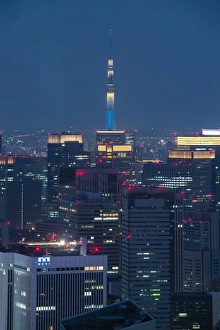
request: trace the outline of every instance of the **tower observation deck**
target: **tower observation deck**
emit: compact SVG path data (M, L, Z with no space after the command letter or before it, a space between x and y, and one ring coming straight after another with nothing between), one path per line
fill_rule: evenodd
M108 62L107 70L107 74L108 80L106 84L106 96L107 102L106 121L106 126L107 130L114 130L115 128L115 110L114 105L115 91L114 74L114 65L112 57L112 42L111 38L112 34L112 30L110 30L110 52Z

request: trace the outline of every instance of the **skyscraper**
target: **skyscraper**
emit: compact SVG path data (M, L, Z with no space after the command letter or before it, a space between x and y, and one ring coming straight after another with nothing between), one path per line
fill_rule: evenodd
M125 130L110 130L112 131L106 130L97 130L96 133L96 144L99 145L113 144L120 145L124 145L126 140L125 134Z
M186 197L190 199L186 205L194 209L201 210L213 210L215 207L215 167L217 160L217 154L215 150L209 147L206 151L205 144L204 147L194 147L194 150L186 150L183 146L181 151L180 147L173 151L168 151L168 164L174 164L178 172L176 173L181 173L182 179L185 183L185 187ZM187 178L192 177L192 182L187 182Z
M201 292L219 290L220 276L220 260L219 237L219 216L218 212L190 211L188 209L185 213L183 224L183 291L192 292Z
M113 201L117 201L121 200L122 194L122 189L125 179L125 175L119 174L117 170L110 168L91 168L87 169L76 169L76 190L86 192L101 193L103 197L111 199Z
M88 163L90 162L90 156L89 152L83 150L83 139L82 134L74 134L62 133L60 134L49 134L48 137L48 214L49 218L58 218L58 203L59 171L61 167L77 167L82 168L86 166L88 167Z
M170 189L176 192L183 190L189 195L189 193L192 189L192 167L188 164L174 163L176 164L170 163L166 164L159 162L148 162L143 164L142 182L144 186L153 187L162 187Z
M0 252L0 329L9 330L19 329L26 330L58 330L61 319L106 306L107 268L107 256L96 255L92 256L80 255L75 251L52 251L51 254L47 254L48 247L38 246L26 246L22 243L19 253L10 251Z
M185 164L187 163L192 166L192 194L191 205L194 210L214 210L218 211L220 207L220 139L218 130L203 130L202 133L195 136L176 136L176 147L174 151L170 151L168 155L168 163L172 162Z
M107 70L107 74L108 80L106 84L106 91L107 103L106 122L106 126L107 130L114 130L115 126L115 110L114 106L115 90L115 84L113 79L114 75L114 65L112 57L112 39L111 41L112 30L110 30L110 52L108 62Z
M219 308L220 292L202 292L200 293L179 293L171 295L171 330L193 329L208 330L212 329L219 330Z
M134 147L131 145L120 145L110 144L108 145L98 145L97 154L98 159L97 160L97 166L116 169L119 173L124 174L126 179L130 184L134 183L135 175L134 169L135 161L135 156Z
M119 224L120 216L120 205L118 202L114 202L110 199L102 197L101 193L92 193L90 192L86 193L84 192L59 201L60 212L59 227L59 238L66 241L79 240L81 236L86 238L88 250L90 250L92 254L108 255L108 274L118 274L119 270L119 262L120 222Z
M7 219L10 223L12 228L21 229L34 229L36 222L41 221L41 200L42 182L39 180L33 180L30 178L23 178L12 182L8 182L7 188L6 209L6 213Z
M122 204L122 299L128 298L133 300L144 309L148 311L155 318L156 324L156 329L170 330L170 295L172 288L177 285L172 283L176 275L174 269L179 267L180 262L175 259L181 258L181 253L176 240L178 236L174 227L178 227L179 223L180 217L176 216L176 212L182 214L182 206L179 207L174 194L165 189L149 189L142 187L129 187L125 194ZM175 246L177 252L173 251ZM175 234L176 238L171 239Z
M40 207L34 217L32 221L41 219L41 214L40 217L38 211L42 212L42 216L46 214L47 180L47 166L46 157L40 157L9 155L0 155L0 194L1 198L0 211L0 215L1 221L6 221L9 215L9 222L11 216L15 211L17 207L18 203L19 204L20 215L21 211L28 205L23 205L18 202L26 198L23 196L17 195L21 188L21 183L25 180L32 181L34 182L30 183L32 187L36 187L36 189L29 189L28 197L29 202L32 198L33 205ZM25 228L25 226L16 225L15 227L21 228ZM12 190L16 194L15 197L11 199L13 194ZM35 204L33 199L37 197L37 201ZM39 197L38 193L40 193L41 202L39 201ZM19 220L18 223L20 224L23 222ZM6 209L8 209L9 213L6 213ZM27 188L26 184L23 185ZM17 212L16 219L18 215Z

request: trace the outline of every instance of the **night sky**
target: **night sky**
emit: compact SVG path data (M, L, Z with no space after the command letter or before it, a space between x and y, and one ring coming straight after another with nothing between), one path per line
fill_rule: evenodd
M105 128L105 115L106 107L105 98L106 66L109 53L109 29L113 29L113 57L115 61L115 72L116 94L115 100L116 124L118 128L134 128L142 130L154 127L182 130L188 127L220 127L220 0L62 0L0 0L0 109L1 117L0 126L1 130L22 126L26 128L42 128L46 126L53 131L62 131L71 127L75 130Z

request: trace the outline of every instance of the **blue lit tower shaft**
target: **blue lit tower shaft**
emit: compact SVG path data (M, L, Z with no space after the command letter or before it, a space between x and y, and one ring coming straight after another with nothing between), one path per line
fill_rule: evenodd
M106 85L107 106L106 119L106 125L108 130L114 130L115 128L115 112L114 105L115 89L115 85L113 79L114 75L114 71L113 60L111 54L111 30L110 33L110 59L109 57L108 62L107 73L108 81Z

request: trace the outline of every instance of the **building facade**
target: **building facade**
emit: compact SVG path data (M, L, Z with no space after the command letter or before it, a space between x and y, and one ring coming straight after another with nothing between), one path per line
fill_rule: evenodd
M125 175L122 173L118 173L118 171L114 169L110 168L92 168L88 169L77 169L76 172L76 183L75 183L77 191L87 192L100 193L104 197L114 201L120 201L122 196L122 190L125 180Z
M0 206L0 213L3 214L2 221L6 221L7 219L6 208L7 210L6 201L7 203L8 186L11 186L13 182L17 182L21 180L32 180L41 184L41 193L40 191L41 199L41 212L43 218L47 211L47 161L46 157L35 157L24 155L26 156L8 155L0 155L0 197L2 202ZM33 189L32 193L30 190L29 194L34 195L35 193ZM12 205L13 207L13 201L11 201ZM33 187L35 184L33 181ZM16 199L14 201L16 204Z
M203 130L202 133L195 136L176 136L176 150L170 152L167 160L176 158L182 161L190 163L192 167L193 177L193 193L191 203L193 209L200 210L218 211L220 204L220 186L219 182L220 174L220 138L218 134L216 134L216 130ZM180 153L183 156L179 157Z
M107 255L108 257L108 274L118 274L120 265L120 212L121 204L108 199L103 198L100 193L81 193L81 194L65 199L59 201L60 216L59 221L59 238L69 241L78 240L82 237L87 238L87 245L88 253L92 254Z
M60 134L48 134L48 198L48 214L49 218L58 218L58 206L59 184L59 169L62 167L78 167L80 168L85 167L89 167L90 157L89 152L83 151L83 137L81 133L75 134L62 133Z
M219 329L213 327L218 323L220 311L219 307L220 297L220 293L214 292L210 292L204 293L179 293L171 295L171 330L194 329L199 329L206 330L215 329Z
M27 330L35 330L49 329L58 330L61 319L106 306L106 287L107 257L103 256L67 255L41 255L35 247L36 252L35 255L27 255L10 252L0 252L0 297L1 301L0 316L0 328L10 330L20 329Z
M173 250L174 242L172 242L172 226L179 226L175 222L175 211L179 210L175 206L174 195L163 189L156 189L152 190L141 187L130 187L126 192L122 204L122 299L128 298L134 300L141 307L149 312L154 317L156 324L156 329L163 329L170 330L170 294L173 286L171 272L180 262L176 265L172 265L172 260L176 262L175 251Z
M217 291L219 290L220 272L220 260L219 237L219 216L218 212L190 211L186 211L182 224L183 226L183 291L188 292L196 292Z
M10 223L11 228L18 229L27 229L34 230L37 222L42 221L42 199L41 201L42 184L40 181L36 181L29 178L23 178L25 179L16 180L12 182L8 182L7 187L6 208L6 212L7 222Z

